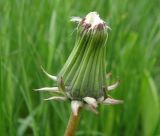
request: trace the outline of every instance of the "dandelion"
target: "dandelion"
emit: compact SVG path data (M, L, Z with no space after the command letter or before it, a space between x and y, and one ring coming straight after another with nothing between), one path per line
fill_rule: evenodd
M123 102L120 100L113 99L108 93L113 90L119 85L119 81L111 85L107 85L107 80L108 78L106 73L105 62L106 43L108 36L108 29L111 29L107 25L99 16L96 12L91 12L83 18L77 17L72 17L70 20L77 23L77 38L73 49L69 57L57 76L53 76L49 74L42 68L43 72L53 81L57 82L57 87L46 87L38 89L34 89L37 91L50 92L54 95L44 100L56 100L67 101L71 102L71 107L72 113L65 134L67 136L74 135L74 133L79 116L79 110L83 108L84 109L88 109L93 112L97 114L98 112L97 108L99 104L111 105L120 104Z

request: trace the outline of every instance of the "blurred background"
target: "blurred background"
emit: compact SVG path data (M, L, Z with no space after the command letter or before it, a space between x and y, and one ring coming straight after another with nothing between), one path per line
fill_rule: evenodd
M56 75L62 67L70 53L75 43L76 25L69 21L71 16L78 16L83 17L88 13L96 10L112 29L109 33L109 38L107 44L107 54L106 59L107 63L106 72L112 72L112 77L110 83L120 79L122 84L114 91L110 93L114 98L125 100L123 105L109 106L100 106L98 115L84 110L81 115L81 120L76 135L79 136L160 136L160 0L136 0L132 1L128 0L83 0L79 1L71 0L0 0L0 74L1 78L0 87L0 136L63 136L70 113L70 103L51 101L43 101L47 96L41 93L32 91L33 88L39 88L45 86L52 86L53 82L46 77L40 68L41 64L50 74Z

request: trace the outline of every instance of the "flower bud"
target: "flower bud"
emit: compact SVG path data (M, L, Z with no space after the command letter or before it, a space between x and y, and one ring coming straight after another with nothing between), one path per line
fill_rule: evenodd
M56 81L58 83L58 87L45 87L38 89L33 89L36 91L47 92L51 92L55 95L44 100L59 100L64 101L68 100L71 101L71 108L74 115L77 116L80 107L84 107L98 114L97 107L99 103L107 105L114 104L119 104L123 101L111 98L108 94L108 92L114 89L119 85L119 81L109 86L107 85L107 81L111 73L107 75L105 65L106 42L108 37L107 31L109 28L103 20L99 16L96 12L91 12L82 19L79 17L73 17L71 20L78 23L77 30L77 38L73 49L69 57L57 76L53 76L49 74L42 68L42 69L46 76L52 80Z
M107 39L107 27L104 21L100 19L99 15L95 12L90 12L87 16L80 20L79 20L77 28L78 33L77 34L77 40L75 46L70 55L68 59L60 72L58 76L63 78L65 86L69 86L69 88L65 91L68 91L73 99L82 99L86 96L91 97L98 98L104 95L103 88L103 86L106 86L106 81L105 60L105 54L106 50L105 43Z

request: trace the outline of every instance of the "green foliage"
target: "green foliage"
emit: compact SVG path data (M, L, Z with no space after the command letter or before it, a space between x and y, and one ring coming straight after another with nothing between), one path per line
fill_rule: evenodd
M83 16L92 11L97 11L103 19L107 21L112 30L110 31L107 46L107 67L106 72L113 72L113 77L110 82L114 82L115 78L119 78L122 82L119 88L110 94L115 98L123 99L125 104L116 106L101 106L99 115L96 115L91 112L83 111L82 118L77 132L77 136L156 136L160 135L160 113L159 108L160 100L160 52L160 15L160 1L158 0L136 0L132 1L126 0L121 1L119 0L93 0L78 1L68 0L0 0L0 74L1 78L0 89L0 136L25 136L29 135L40 136L59 136L63 135L69 116L70 110L70 104L64 103L43 101L47 96L40 93L33 92L32 89L40 87L44 85L49 86L53 85L52 81L47 80L40 68L41 64L51 74L57 74L62 67L70 53L74 45L75 39L75 26L69 20L71 16Z

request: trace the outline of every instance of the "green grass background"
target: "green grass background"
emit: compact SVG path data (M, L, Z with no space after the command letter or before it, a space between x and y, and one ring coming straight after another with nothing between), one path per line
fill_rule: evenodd
M75 25L69 21L71 16L84 16L91 11L97 11L100 15L109 25L112 29L109 33L109 38L107 44L107 57L106 55L107 66L106 71L114 73L110 82L114 82L117 78L122 81L120 87L111 93L112 97L124 100L124 104L115 106L101 106L99 115L84 110L81 116L81 121L76 134L78 136L160 136L160 0L113 0L52 0L0 0L0 62L1 66L0 73L1 78L0 87L0 136L62 136L64 132L70 113L70 104L61 102L50 101L48 102L42 100L48 96L41 93L33 92L32 89L47 86L52 86L53 84L43 73L40 68L41 64L50 74L57 74L62 67L70 53L74 45L75 39Z

